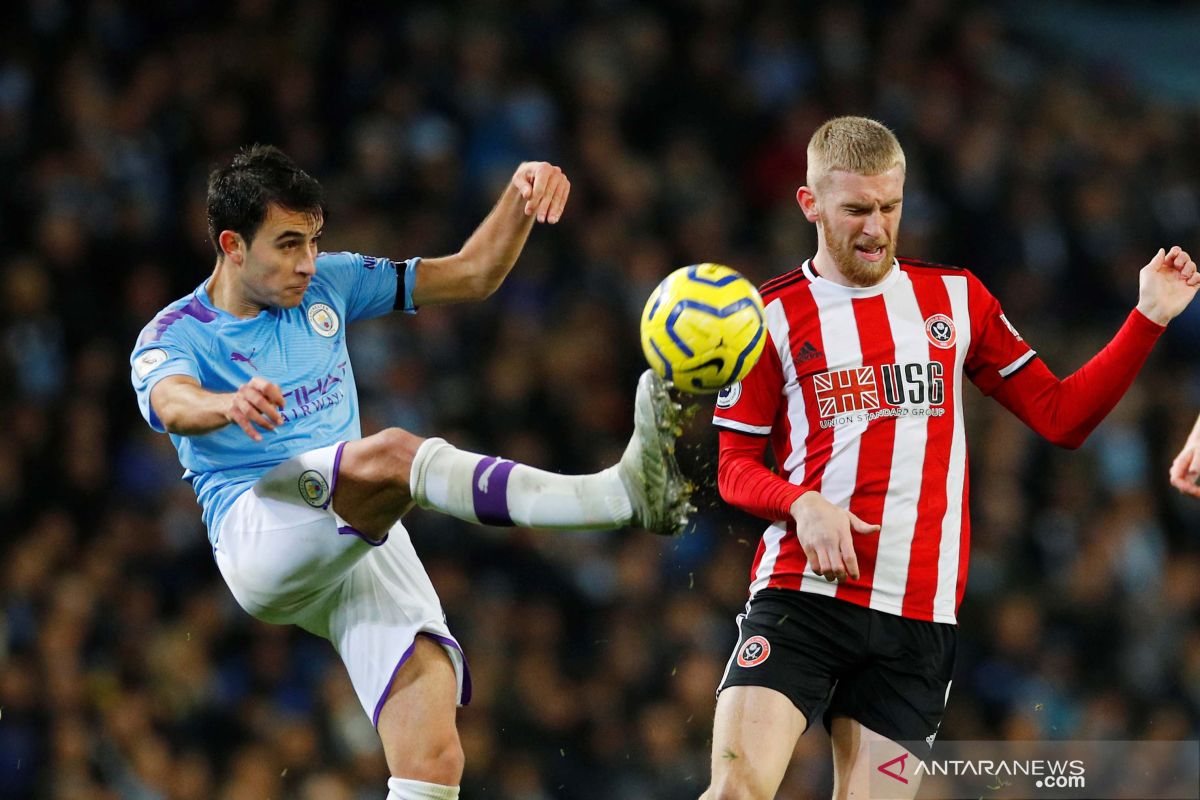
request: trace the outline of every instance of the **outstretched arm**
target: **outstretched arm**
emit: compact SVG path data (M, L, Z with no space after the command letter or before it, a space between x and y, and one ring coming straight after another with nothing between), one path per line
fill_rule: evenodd
M1191 257L1177 246L1167 252L1159 251L1139 275L1139 300L1137 306L1108 345L1066 380L1059 379L1037 358L1006 380L995 392L994 397L1034 430L1055 444L1070 448L1078 448L1127 391L1168 322L1180 313L1196 294L1200 276Z
M423 259L417 271L411 298L415 306L440 304L485 299L498 288L511 270L522 250L535 221L554 225L560 219L570 192L570 183L560 168L545 162L527 162L520 164L496 205L456 255Z

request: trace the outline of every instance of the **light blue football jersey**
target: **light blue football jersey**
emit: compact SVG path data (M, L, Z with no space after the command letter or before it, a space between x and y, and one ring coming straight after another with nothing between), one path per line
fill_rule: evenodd
M396 307L397 266L390 260L351 253L319 253L315 272L301 305L291 309L269 308L246 320L214 307L206 289L207 279L192 293L166 306L142 332L131 356L132 379L142 415L156 432L166 431L150 404L150 393L159 380L174 375L193 376L206 391L231 392L257 375L279 385L284 393L284 424L273 431L261 431L264 440L256 443L234 423L200 436L170 436L200 503L211 543L216 544L222 519L236 498L270 468L297 454L341 441L361 438L358 397L345 339L347 323L384 314ZM413 313L412 290L418 258L403 264L404 310Z

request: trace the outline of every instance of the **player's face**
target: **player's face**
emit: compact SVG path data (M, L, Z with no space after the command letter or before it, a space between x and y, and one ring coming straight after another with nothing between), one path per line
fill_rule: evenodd
M318 253L318 243L323 231L323 220L322 216L288 210L276 205L269 205L266 218L245 253L241 273L242 285L246 299L254 304L265 307L292 308L299 306L316 270L315 259Z
M833 265L852 285L871 286L887 275L894 261L901 213L904 181L904 169L898 166L878 175L868 176L842 171L833 171L824 176L815 188L802 187L798 196L807 218L818 224L818 257L823 250ZM809 195L807 205L805 195L806 190Z

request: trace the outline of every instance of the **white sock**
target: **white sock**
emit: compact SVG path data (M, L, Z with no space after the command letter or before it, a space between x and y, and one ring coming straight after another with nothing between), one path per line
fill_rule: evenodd
M615 466L591 475L559 475L495 457L487 457L457 449L438 437L423 441L414 458L410 483L413 497L417 504L469 521L492 525L511 525L564 529L614 528L624 526L632 520L632 506Z
M392 777L388 781L389 792L386 800L457 800L460 791L458 786L448 786Z

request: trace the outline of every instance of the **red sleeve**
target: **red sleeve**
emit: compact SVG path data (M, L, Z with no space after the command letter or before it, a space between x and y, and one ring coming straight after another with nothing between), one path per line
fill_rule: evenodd
M993 396L1032 429L1056 445L1071 448L1078 447L1124 395L1147 358L1154 344L1165 329L1147 318L1135 309L1109 343L1074 374L1061 381L1038 359L1034 359L1009 377L995 390Z
M767 438L724 429L719 434L720 450L718 472L718 485L722 498L732 506L770 521L790 519L790 509L795 500L811 488L792 484L765 467L763 459Z
M763 456L783 397L784 378L782 364L778 350L768 330L768 338L761 357L742 382L733 384L718 395L713 422L720 428L719 443L718 486L723 499L732 506L772 521L788 519L790 506L807 489L790 483L765 467Z
M773 338L768 330L763 352L744 379L725 388L717 395L713 423L720 428L765 436L770 434L782 399L784 382L782 363Z
M1025 367L1036 355L1005 316L999 302L974 275L967 273L969 314L971 321L971 339L964 365L965 373L985 395L991 395L1013 374Z

